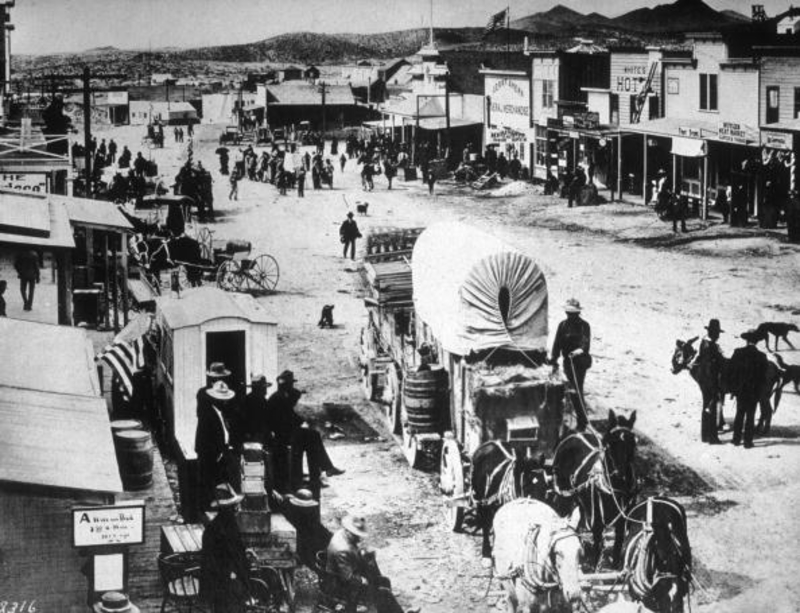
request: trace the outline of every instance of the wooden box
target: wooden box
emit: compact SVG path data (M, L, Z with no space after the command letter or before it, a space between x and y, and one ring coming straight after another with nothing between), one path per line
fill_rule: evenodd
M253 547L260 559L265 560L293 559L297 550L297 537L295 529L281 513L272 513L271 518L271 528L269 534L259 534L251 533L242 535L247 547Z
M266 511L252 511L242 510L236 515L237 524L241 533L243 538L247 535L266 535L270 534L271 524L270 512Z

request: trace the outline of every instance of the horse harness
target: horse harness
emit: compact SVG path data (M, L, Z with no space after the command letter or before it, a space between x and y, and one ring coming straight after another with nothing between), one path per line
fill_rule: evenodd
M479 505L490 506L498 503L502 505L518 498L518 489L514 481L514 471L516 464L516 456L509 451L500 441L495 441L495 443L503 453L505 458L492 472L486 481L482 499L476 502ZM500 484L496 493L487 496L492 484L497 476L500 476Z

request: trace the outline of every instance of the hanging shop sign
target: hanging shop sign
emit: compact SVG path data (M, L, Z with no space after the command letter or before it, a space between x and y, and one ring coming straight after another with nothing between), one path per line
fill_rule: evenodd
M145 505L143 501L131 501L118 505L87 507L73 507L72 512L73 534L73 547L97 547L142 544L144 540Z
M744 126L738 123L726 122L720 122L718 129L718 139L721 141L744 145L747 144L747 135Z
M585 112L583 113L575 113L571 115L564 115L562 119L565 127L568 127L580 129L595 129L600 125L599 117L599 113L595 112Z
M761 140L761 146L773 149L792 151L793 149L793 134L790 133L762 130L760 134Z
M679 135L683 137L694 138L702 138L702 130L699 128L684 127L682 126L678 128Z

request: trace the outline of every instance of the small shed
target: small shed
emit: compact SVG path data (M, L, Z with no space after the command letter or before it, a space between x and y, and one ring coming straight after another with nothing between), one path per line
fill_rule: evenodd
M215 287L200 287L184 291L180 297L166 296L157 299L154 325L157 334L155 389L156 399L165 408L169 432L184 459L195 459L194 442L197 424L196 407L196 392L206 384L206 371L212 362L223 362L232 373L228 384L240 390L249 383L253 374L262 373L271 381L278 375L277 354L277 324L264 307L249 295L223 291Z

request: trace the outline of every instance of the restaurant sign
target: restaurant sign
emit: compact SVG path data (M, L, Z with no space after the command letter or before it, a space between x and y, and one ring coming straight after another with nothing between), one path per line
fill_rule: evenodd
M763 147L780 150L793 151L793 135L790 133L778 132L762 130L760 135L761 137L761 146Z
M718 138L720 141L729 142L737 144L747 144L747 135L743 125L738 123L726 122L721 122L718 129Z
M144 539L145 505L144 501L127 501L117 505L85 507L73 507L72 511L73 535L73 547L97 547L142 544Z

